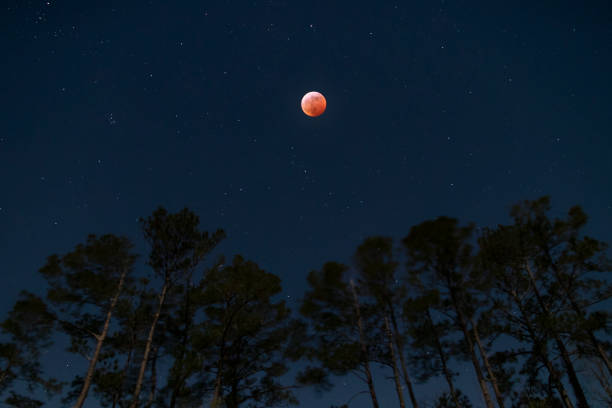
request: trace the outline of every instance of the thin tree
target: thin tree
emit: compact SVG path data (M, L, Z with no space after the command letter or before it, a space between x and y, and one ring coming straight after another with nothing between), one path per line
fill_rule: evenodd
M549 378L566 408L574 407L564 386L559 371L554 365L548 351L548 343L551 338L549 330L539 326L538 321L541 321L542 312L535 297L531 280L524 274L523 265L526 254L521 246L518 232L516 228L504 226L500 226L494 229L486 229L479 239L479 264L488 274L489 279L494 285L494 312L498 320L505 323L499 326L499 330L512 336L520 342L526 344L527 348L513 352L517 355L527 354L529 358L525 363L524 372L533 372L534 360L541 362L548 372Z
M489 380L494 391L495 396L499 407L502 408L504 407L504 399L499 388L496 374L495 374L492 366L489 361L488 353L484 346L479 333L478 326L471 315L468 318L477 347L488 375Z
M369 295L373 297L383 316L390 317L392 332L392 337L396 347L404 382L408 390L413 407L418 408L418 403L407 368L404 355L404 334L400 332L398 321L398 309L402 309L400 300L405 295L405 289L396 275L398 264L394 257L393 250L393 242L391 238L378 236L365 238L363 243L358 247L354 257L361 285Z
M578 407L583 408L589 407L584 391L566 346L562 339L559 327L559 321L552 312L551 308L544 296L542 289L551 291L549 299L559 299L555 294L556 286L546 280L551 266L546 254L542 254L542 245L541 240L545 238L542 228L543 221L542 207L546 208L549 200L545 197L534 202L528 202L514 206L511 213L514 219L514 225L519 236L519 241L526 255L523 261L523 268L532 286L537 301L548 324L554 342L561 356L564 367L576 398Z
M454 373L449 366L450 356L453 348L458 346L444 339L452 330L452 323L447 319L437 319L435 322L431 311L441 307L439 293L433 290L415 298L409 298L404 301L402 317L407 322L408 332L413 341L409 344L411 365L415 368L418 382L424 382L441 373L444 377L449 387L448 397L457 408L463 408L453 380Z
M148 263L152 268L154 272L162 281L162 286L158 298L158 304L149 331L142 360L132 398L130 408L136 408L139 403L139 398L157 323L162 312L168 290L174 285L190 277L193 271L210 251L212 251L224 236L224 231L218 230L212 234L198 230L199 218L186 208L175 214L171 214L161 207L146 219L140 219L145 238L151 247Z
M538 258L537 267L552 271L561 294L575 316L574 326L583 338L579 343L588 345L592 348L591 354L601 359L609 374L612 375L612 364L603 344L594 333L606 327L609 316L599 313L587 314L587 308L612 297L612 285L607 281L595 278L595 274L599 274L612 272L612 263L606 255L607 244L587 236L581 236L581 231L586 225L588 217L581 207L577 206L570 208L565 219L556 218L551 220L547 213L551 211L550 197L543 197L537 200L520 203L514 206L511 212L517 225L522 225L536 249L534 255ZM574 335L575 340L581 337Z
M565 346L558 332L553 327L552 336L557 348L561 355L563 363L568 375L571 386L578 401L578 407L583 408L588 408L589 406L584 393L568 351ZM525 267L534 290L538 303L542 309L543 314L548 322L554 322L554 317L551 313L538 288L535 276L532 271L529 263L525 263Z
M292 390L298 388L300 384L282 384L279 379L289 371L285 357L285 350L288 346L292 328L290 313L284 300L274 300L282 291L280 278L261 269L258 265L237 255L233 259L232 263L222 268L212 268L207 272L200 286L204 288L201 301L204 306L205 319L201 328L214 338L214 347L210 351L215 357L211 365L215 372L214 390L211 407L223 405L229 408L236 408L247 405L253 408L283 406L297 403Z
M50 285L47 297L58 309L58 317L65 332L71 337L72 345L70 350L86 356L89 363L79 394L73 408L81 408L86 400L93 378L100 353L107 336L115 307L123 291L136 258L132 251L133 244L126 238L109 235L98 237L90 234L85 244L80 244L71 252L61 257L54 255L49 257L46 264L40 271ZM96 315L90 315L84 305L91 306L96 309ZM91 339L96 343L90 356L88 344Z
M335 262L326 262L320 271L311 271L307 277L308 287L300 307L300 313L307 321L311 330L310 336L304 336L304 343L308 342L307 355L310 360L318 362L319 367L310 367L312 373L319 375L318 382L328 388L332 386L327 380L328 374L341 375L353 374L366 384L374 408L379 407L370 365L373 360L368 340L375 326L368 325L367 333L364 328L369 316L363 317L354 285L348 282L347 273L349 269L346 265Z
M469 242L474 229L473 225L459 227L456 219L445 217L440 217L432 221L426 221L416 226L412 227L408 235L402 240L407 256L407 265L411 282L423 291L435 289L439 291L448 307L448 312L454 314L453 320L462 334L482 392L485 403L488 408L493 408L493 403L474 346L473 336L470 332L469 321L470 314L474 312L467 302L467 290L471 285L470 274L473 264L473 251L472 246Z
M366 380L370 393L372 399L373 407L378 408L378 402L374 387L371 371L369 365L369 361L367 341L364 332L364 327L359 302L355 285L353 280L350 280L351 291L353 296L355 313L359 335L359 343L362 356L363 354L364 369L366 376Z
M129 397L134 388L138 370L138 357L142 354L154 312L157 305L157 291L149 287L149 280L145 278L140 278L138 286L129 289L128 295L118 303L115 315L118 325L113 334L109 336L105 345L110 367L103 374L108 377L108 384L102 382L103 376L98 376L95 389L101 398L101 402L110 401L113 407L127 407L130 402Z
M164 336L163 343L159 346L166 350L166 354L172 358L172 364L166 378L166 384L160 391L160 398L166 400L169 408L186 405L195 405L201 396L199 391L200 387L192 387L188 385L190 378L198 374L201 370L203 353L194 349L194 336L197 336L197 326L196 315L202 306L198 300L202 288L196 286L191 279L187 279L181 286L174 286L174 290L170 291L168 302L168 310L162 321Z
M155 400L157 388L157 362L159 354L159 348L153 345L152 352L150 374L150 379L151 387L148 399L145 405L146 408L151 408Z
M388 338L388 345L390 357L391 358L395 384L396 390L400 404L400 408L405 408L405 403L400 380L400 376L394 349L395 348L393 336L389 323L389 319L386 315L384 319L385 323L385 332Z

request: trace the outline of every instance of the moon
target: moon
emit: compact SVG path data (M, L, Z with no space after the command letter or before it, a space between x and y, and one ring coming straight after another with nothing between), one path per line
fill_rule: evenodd
M301 101L301 107L304 113L309 116L312 117L320 116L325 111L326 107L326 100L324 96L320 93L315 91L311 91L304 95Z

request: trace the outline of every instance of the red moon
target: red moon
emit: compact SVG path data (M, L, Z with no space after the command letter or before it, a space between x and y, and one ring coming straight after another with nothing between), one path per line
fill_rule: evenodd
M315 91L311 91L304 95L301 101L301 107L304 113L310 117L314 117L319 116L325 112L326 106L326 100L324 96L320 93Z

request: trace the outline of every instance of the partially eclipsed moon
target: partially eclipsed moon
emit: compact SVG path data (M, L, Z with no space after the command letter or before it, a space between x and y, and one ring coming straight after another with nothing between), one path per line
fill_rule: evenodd
M321 115L325 111L326 107L326 100L324 96L320 93L315 91L311 91L304 95L301 101L301 107L304 113L309 116L314 117Z

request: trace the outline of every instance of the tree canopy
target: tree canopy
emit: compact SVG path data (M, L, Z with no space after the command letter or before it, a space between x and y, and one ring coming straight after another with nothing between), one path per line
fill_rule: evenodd
M385 395L385 406L470 408L474 406L530 408L549 407L578 408L612 406L610 272L612 268L607 244L584 233L588 218L583 209L574 205L562 217L553 217L550 197L514 204L509 223L481 228L444 215L412 226L401 239L377 234L362 240L345 262L330 259L305 275L303 297L288 303L280 277L241 255L211 257L225 235L221 229L211 233L200 229L200 218L187 208L174 213L160 207L139 223L148 249L141 265L131 239L110 234L89 236L63 255L51 254L39 271L47 285L43 295L22 291L0 326L0 395L7 406L41 407L44 399L60 398L64 405L124 408L170 408L204 406L214 408L257 408L299 405L300 389L314 388L322 399L344 377L357 379L362 388L334 405L349 408L357 400L379 408L383 386L395 388L394 396ZM44 356L61 332L68 340L65 350L84 359L88 369L74 375L68 385L59 381L43 364ZM423 384L439 384L434 395L423 392ZM478 392L466 392L469 381Z

